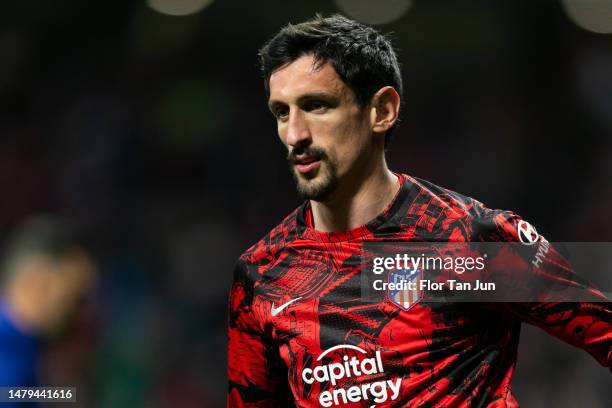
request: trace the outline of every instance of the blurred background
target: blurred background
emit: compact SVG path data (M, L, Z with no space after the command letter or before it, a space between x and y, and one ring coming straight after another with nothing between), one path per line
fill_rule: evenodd
M70 324L58 334L44 337L36 370L41 385L77 385L80 407L222 407L225 400L226 296L236 258L299 204L266 101L256 57L261 44L287 22L297 23L320 13L340 12L392 34L403 66L405 105L402 124L387 153L390 167L474 197L491 207L515 210L552 241L612 241L612 0L425 1L421 0L350 1L342 0L241 2L229 0L164 0L130 1L24 0L1 2L0 23L0 240L10 244L13 231L38 214L61 216L77 226L91 264L86 300L78 306ZM524 324L514 388L523 407L611 407L610 374L586 354Z

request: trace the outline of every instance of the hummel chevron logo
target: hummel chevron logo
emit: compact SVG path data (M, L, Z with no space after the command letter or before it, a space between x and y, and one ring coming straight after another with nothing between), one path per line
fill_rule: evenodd
M281 311L291 304L301 299L303 297L299 297L294 299L293 299L283 304L277 308L274 307L274 303L272 303L271 310L271 315L274 317L278 315Z

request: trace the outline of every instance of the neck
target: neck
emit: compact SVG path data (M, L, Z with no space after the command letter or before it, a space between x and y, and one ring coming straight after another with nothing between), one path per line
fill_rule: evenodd
M383 164L380 168L372 172L365 178L356 177L351 180L362 180L358 182L341 182L342 187L338 187L328 201L310 201L313 217L313 222L316 229L323 232L335 232L349 230L365 224L373 219L383 211L393 199L400 187L397 177Z

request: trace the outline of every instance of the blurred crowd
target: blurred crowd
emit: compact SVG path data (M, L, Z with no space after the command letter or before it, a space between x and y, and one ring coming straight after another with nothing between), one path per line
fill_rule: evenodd
M18 290L39 301L51 289L60 294L58 327L39 327L32 317L18 327L32 339L38 384L77 386L78 406L123 407L223 407L225 396L226 296L236 258L299 204L266 99L257 65L257 48L282 25L311 17L316 12L337 13L339 1L257 2L215 1L197 13L180 16L162 14L143 2L58 0L53 2L25 1L2 4L0 31L0 233L4 264L28 247L27 259L3 270L3 311L9 310L10 287L22 278L59 284ZM512 209L531 222L551 241L611 241L612 233L612 36L588 32L571 22L559 1L481 2L414 2L401 16L378 27L392 36L402 63L405 92L402 123L387 152L390 167L479 199L491 208ZM527 327L521 342L515 385L517 398L526 407L612 406L607 372L585 354ZM67 230L78 230L78 239L68 240L59 254L45 242ZM33 250L19 233L43 242ZM0 378L7 364L0 360Z

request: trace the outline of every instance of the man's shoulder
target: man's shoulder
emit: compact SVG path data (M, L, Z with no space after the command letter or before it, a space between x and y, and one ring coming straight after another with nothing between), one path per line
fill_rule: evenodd
M241 254L238 261L249 264L260 264L270 262L289 244L298 238L300 226L299 219L304 209L304 203L290 213L278 224L274 227L254 244Z
M519 229L525 221L513 211L489 208L480 201L472 197L435 184L430 181L415 177L407 176L414 185L414 198L403 216L413 219L419 231L427 233L449 235L445 238L453 240L482 241L517 241Z

